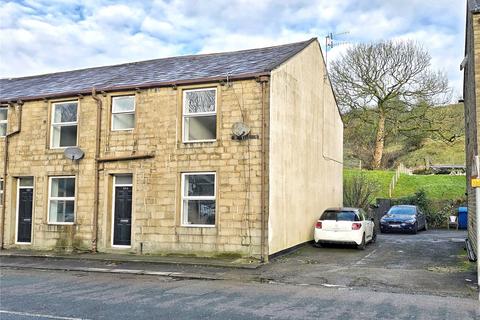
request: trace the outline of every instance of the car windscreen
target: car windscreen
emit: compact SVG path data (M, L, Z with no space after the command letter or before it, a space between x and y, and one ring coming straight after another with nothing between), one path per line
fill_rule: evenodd
M344 221L359 221L359 218L357 214L353 211L342 211L326 210L322 215L320 219L321 220L325 220Z
M416 211L414 207L392 207L388 212L388 214L397 215L415 215Z

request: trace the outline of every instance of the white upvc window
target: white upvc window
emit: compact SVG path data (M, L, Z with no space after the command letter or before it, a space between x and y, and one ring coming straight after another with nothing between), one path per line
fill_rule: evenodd
M112 118L111 131L118 131L133 130L135 126L135 95L129 96L122 96L112 97Z
M4 187L3 178L0 178L0 206L4 205L3 204L3 199Z
M7 133L8 114L8 108L6 107L0 107L0 137L5 137Z
M50 144L51 148L64 148L77 146L78 111L78 101L68 101L62 102L52 103L52 115Z
M49 182L49 192L48 215L48 224L73 224L75 220L75 188L76 178L73 176L61 176L57 177L50 177Z
M205 227L214 227L216 220L216 172L193 172L191 173L182 173L182 202L181 206L182 216L182 226Z
M200 89L183 90L183 142L208 142L216 140L216 126L217 96L217 92L216 88L204 88Z

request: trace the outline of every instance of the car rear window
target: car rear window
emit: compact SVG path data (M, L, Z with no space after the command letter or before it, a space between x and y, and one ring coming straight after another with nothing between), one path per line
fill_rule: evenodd
M357 214L353 211L340 211L326 210L322 215L320 219L321 220L325 220L344 221L360 221L360 220Z

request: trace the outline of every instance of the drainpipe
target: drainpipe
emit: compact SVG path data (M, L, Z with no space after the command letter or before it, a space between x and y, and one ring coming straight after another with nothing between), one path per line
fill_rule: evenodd
M261 201L261 262L268 262L267 232L268 224L268 214L266 200L267 200L266 193L266 176L267 172L266 159L266 139L265 135L267 131L266 128L266 95L265 91L268 80L268 76L261 76L258 80L261 84L261 105L262 103L261 120L262 124L261 131Z
M96 95L96 89L92 87L92 98L96 101L97 109L97 113L96 117L97 121L96 125L95 148L95 156L94 158L95 162L94 171L95 169L94 186L94 204L93 221L92 226L93 228L92 233L92 252L97 252L98 226L99 200L99 163L100 151L101 129L101 122L102 100Z
M22 113L23 101L17 101L17 105L19 109L18 121L17 126L18 124L17 130L6 134L5 139L4 151L3 174L3 190L2 203L1 216L0 231L1 235L0 244L0 249L3 250L4 248L4 235L5 227L6 205L6 192L7 178L8 158L8 154L9 138L21 132L22 117ZM13 106L10 103L9 106ZM7 118L8 116L8 110L7 112Z

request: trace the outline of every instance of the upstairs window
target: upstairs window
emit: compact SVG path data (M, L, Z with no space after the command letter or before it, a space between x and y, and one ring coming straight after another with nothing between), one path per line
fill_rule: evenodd
M119 96L112 98L112 131L133 130L135 126L135 96Z
M78 109L78 101L70 101L66 102L52 103L52 114L51 137L51 148L61 148L77 146L77 135L78 119L77 115Z
M183 142L192 142L215 141L216 139L216 88L209 88L207 89L201 89L187 90L183 91Z
M5 137L7 132L7 124L8 108L6 107L0 107L0 137Z

